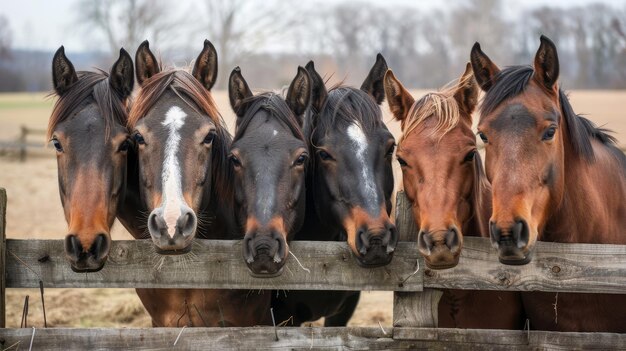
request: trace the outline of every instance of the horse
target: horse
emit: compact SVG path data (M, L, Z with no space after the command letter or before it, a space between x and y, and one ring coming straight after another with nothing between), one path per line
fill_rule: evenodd
M203 239L238 239L234 218L234 192L232 184L233 168L228 159L231 138L212 98L210 91L217 77L217 53L212 44L206 39L203 48L196 61L191 73L181 69L163 70L145 40L139 47L135 59L137 78L140 88L132 104L128 124L138 148L139 174L142 198L149 212L145 234L141 238L152 238L157 254L177 255L189 252L195 237ZM156 326L169 327L178 326L182 318L186 326L248 326L270 323L269 293L252 294L247 290L171 289L135 289Z
M56 52L52 61L53 89L58 97L49 120L47 135L56 150L58 173L59 192L68 228L64 249L72 270L76 272L93 272L101 270L108 257L111 244L110 230L116 215L129 231L138 224L131 211L120 211L124 209L139 208L136 193L130 189L134 181L126 175L133 175L133 163L136 158L126 127L128 115L127 103L134 84L133 64L130 55L122 48L118 59L113 65L109 73L103 72L76 71L71 61L66 56L63 45Z
M626 157L615 145L615 139L604 129L598 128L589 120L576 114L567 96L558 83L559 61L556 45L545 36L541 36L539 48L535 56L533 66L513 66L501 69L482 51L479 42L473 46L470 57L478 84L486 93L480 111L478 134L485 144L486 154L486 174L493 187L493 211L490 221L490 237L502 263L511 265L526 264L531 261L537 240L567 243L587 243L626 244L626 236L621 232L626 224ZM524 307L530 319L530 326L537 329L568 331L599 331L626 332L626 295L551 293L530 292L523 294Z
M491 212L491 189L485 175L480 155L477 150L476 138L472 130L472 114L477 104L479 90L469 62L464 72L455 84L451 84L435 92L428 93L416 101L390 70L386 73L384 84L389 107L395 119L401 122L402 133L396 155L402 170L404 191L411 204L418 232L417 247L427 266L432 269L448 269L457 266L462 249L464 235L488 237L488 223ZM525 321L519 292L453 290L445 289L438 307L439 327L503 329L522 329Z
M233 180L235 189L235 201L238 209L237 220L244 233L243 246L243 257L252 274L263 277L280 275L289 253L288 243L303 224L305 209L305 176L309 159L309 152L302 129L302 117L310 102L311 94L311 83L309 75L304 68L298 67L297 74L289 86L286 96L270 92L253 95L239 67L235 67L229 78L229 97L232 108L236 115L236 131L230 151L229 158L234 170Z
M389 218L392 204L391 197L394 185L391 161L395 146L395 140L383 122L380 106L384 97L382 81L388 67L380 53L360 89L340 85L327 90L321 76L316 71L312 60L305 66L312 79L312 101L311 108L305 119L305 133L312 155L310 165L311 169L307 175L307 198L305 224L293 240L332 241L346 241L359 265L366 267L374 267L386 265L391 261L398 238L396 227ZM284 294L272 294L274 310L279 320L289 320L295 325L325 317L325 326L345 326L351 317L359 300L360 291L291 291Z

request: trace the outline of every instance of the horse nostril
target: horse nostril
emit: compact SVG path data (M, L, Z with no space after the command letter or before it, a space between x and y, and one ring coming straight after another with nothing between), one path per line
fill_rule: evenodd
M158 218L157 214L153 211L150 215L148 219L148 228L151 235L156 238L160 238L161 236L161 229L159 225Z
M529 230L527 222L523 220L518 220L513 227L512 230L513 237L516 243L517 247L521 249L525 247L528 243L529 237Z
M418 235L418 248L422 253L426 255L430 255L432 247L433 247L434 243L430 234L422 230L421 230Z
M492 242L497 244L500 241L502 232L495 222L491 221L490 222L490 227L489 225L490 234L492 241Z
M82 246L80 243L79 239L74 235L68 235L65 239L65 250L67 255L77 260L80 256L82 252Z
M183 214L179 220L178 226L181 230L182 235L186 237L191 235L195 232L196 228L197 221L196 216L190 209Z
M459 235L455 228L451 228L446 234L445 237L445 241L446 245L450 250L451 251L455 251L459 245Z
M356 247L359 252L363 255L364 255L368 252L367 251L370 246L370 241L367 236L369 236L365 227L362 227L357 230L356 235Z
M90 247L89 252L96 260L100 260L108 254L109 248L108 242L107 238L105 234L99 234Z

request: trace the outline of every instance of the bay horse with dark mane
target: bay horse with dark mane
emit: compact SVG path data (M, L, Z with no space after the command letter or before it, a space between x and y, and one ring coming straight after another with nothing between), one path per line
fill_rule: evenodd
M184 254L191 250L194 238L209 239L240 239L234 222L234 190L232 184L233 168L228 159L231 138L209 92L217 78L217 54L212 44L206 40L202 51L196 60L192 73L182 70L162 70L147 41L138 48L135 61L138 82L141 87L133 103L129 119L129 127L138 146L141 194L148 211L146 235L138 238L151 238L158 253L165 255ZM137 289L137 293L151 316L155 326L179 326L180 319L188 326L251 326L270 322L269 293L252 294L247 290L169 289Z
M626 157L615 145L615 139L587 119L575 114L567 96L558 84L559 62L556 45L543 35L532 66L513 66L500 70L482 50L477 42L471 50L471 60L477 81L486 94L480 110L479 134L486 147L486 174L493 187L493 211L490 222L490 236L502 263L511 265L526 264L531 261L537 240L568 243L626 244L626 236L623 232L626 225ZM523 304L533 329L569 331L599 331L626 332L626 295L523 292Z
M464 235L488 237L488 223L491 212L491 188L485 176L481 159L476 146L476 138L472 130L472 114L477 104L479 90L469 62L465 71L457 82L438 91L429 93L416 101L389 69L385 77L385 89L390 109L394 117L401 122L402 134L396 154L402 169L404 190L411 204L418 232L417 247L430 269L449 269L457 266L462 249ZM439 327L503 329L522 329L525 321L520 292L453 290L446 289L439 303ZM456 269L471 270L471 266Z
M128 115L127 103L134 84L134 73L132 59L124 49L120 49L120 56L111 69L110 73L81 71L77 72L61 46L53 57L52 68L54 90L58 97L49 121L47 135L56 150L57 158L59 191L69 232L65 239L65 253L74 272L98 272L106 262L111 244L110 229L116 216L130 233L139 234L140 221L137 215L142 208L137 194L136 169L136 155L126 127Z
M229 156L234 172L233 180L238 223L243 232L243 258L253 274L266 277L280 274L289 254L288 243L303 224L305 211L305 176L309 160L309 150L302 130L303 116L309 105L311 94L311 83L309 75L304 68L299 67L296 75L288 89L286 97L270 92L254 95L250 89L238 66L232 72L229 79L229 94L231 106L237 117L235 134Z
M385 97L382 82L388 67L384 59L380 54L360 89L344 86L338 86L327 90L323 80L316 70L312 61L305 66L312 80L312 105L305 118L305 133L312 154L307 180L307 199L305 223L293 240L330 241L347 241L357 264L366 267L376 267L386 265L391 261L398 238L396 228L389 218L392 204L391 197L394 185L391 161L395 146L395 140L383 122L380 104ZM360 295L358 291L292 291L285 293L272 294L274 310L280 321L290 319L295 325L325 317L325 326L345 326L354 312Z

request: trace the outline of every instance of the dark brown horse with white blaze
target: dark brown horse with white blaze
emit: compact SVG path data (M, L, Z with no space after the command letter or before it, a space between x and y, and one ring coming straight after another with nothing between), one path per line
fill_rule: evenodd
M626 244L626 235L622 232L626 225L626 157L614 144L615 140L588 120L575 114L567 97L558 85L559 63L556 46L543 35L533 66L514 66L500 70L482 51L477 42L471 50L471 60L477 80L486 95L480 110L479 133L486 146L486 173L493 186L493 211L490 224L491 239L499 254L500 262L507 264L525 264L531 261L535 245L538 240L569 243L589 243ZM601 331L626 332L626 295L553 293L523 293L524 306L533 329L572 331Z
M383 122L380 104L385 97L382 82L388 67L380 53L361 89L343 86L326 89L323 79L316 71L312 61L305 66L312 80L312 105L305 118L305 132L312 154L307 177L307 199L305 223L293 240L328 241L347 241L357 263L365 267L376 267L386 265L391 261L398 238L396 228L389 217L394 182L391 161L396 142ZM291 291L284 294L273 294L273 306L278 319L282 321L291 317L294 325L325 317L325 326L345 326L352 315L359 299L359 291Z
M48 135L57 153L59 191L69 232L65 239L65 251L72 269L77 272L91 272L100 270L106 262L111 244L110 229L116 216L129 231L139 233L136 213L141 207L137 198L135 173L136 156L126 128L128 115L127 102L133 88L134 76L132 59L124 49L120 49L120 56L111 69L109 74L102 72L77 72L61 46L53 57L52 68L54 89L58 97L49 121Z
M302 129L302 116L310 104L311 84L309 75L304 68L299 67L297 74L290 85L285 98L275 93L265 93L253 95L238 66L232 72L229 79L229 94L231 105L237 117L235 135L230 152L230 160L234 170L235 201L238 209L237 220L244 232L243 253L244 260L253 274L266 277L280 274L289 254L288 242L303 224L305 211L305 173L309 159L309 153Z
M402 132L396 155L402 168L404 191L412 206L414 216L418 229L418 248L430 269L447 269L457 266L463 245L463 235L488 237L488 222L491 211L491 188L485 177L481 159L476 147L476 138L472 130L472 113L476 107L479 90L469 64L457 83L436 92L429 93L416 101L389 69L385 77L385 89L390 109L396 119L401 122ZM523 328L524 318L520 294L516 292L454 290L445 290L439 305L439 327L506 329L519 329Z
M157 252L164 255L184 254L190 250L194 238L211 239L239 239L238 231L234 224L233 189L231 184L233 169L227 158L231 139L209 92L217 77L217 54L212 44L207 40L202 51L196 60L192 73L181 70L162 70L146 41L137 50L135 62L138 82L141 87L134 101L129 118L129 126L138 145L141 192L142 198L148 210L147 231L155 244ZM270 322L269 293L250 294L248 290L166 289L137 289L137 293L157 326L179 326L180 319L188 326L251 326Z

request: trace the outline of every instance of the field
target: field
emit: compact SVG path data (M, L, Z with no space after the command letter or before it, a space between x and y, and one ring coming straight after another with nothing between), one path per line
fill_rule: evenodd
M7 217L7 237L12 238L39 238L60 239L64 237L67 230L58 195L54 149L48 148L29 158L25 164L11 157L0 157L0 186L7 189L9 201ZM150 326L150 320L132 289L47 289L46 294L46 311L49 326L91 327ZM45 94L0 94L0 140L10 140L18 137L20 124L41 129L46 127L53 101L45 98ZM614 130L621 145L626 145L626 91L574 91L570 95L575 111L592 119L599 125ZM362 294L361 301L350 325L356 326L391 326L392 292L367 292ZM39 291L34 289L8 289L7 294L7 327L19 327L24 297L30 295L29 325L43 326ZM234 117L229 107L227 94L221 90L213 95L232 131ZM399 135L399 124L391 119L385 102L383 107L387 124L397 139ZM133 239L120 224L115 224L112 233L113 239ZM421 96L425 91L415 91L413 96ZM401 176L396 168L396 184Z

